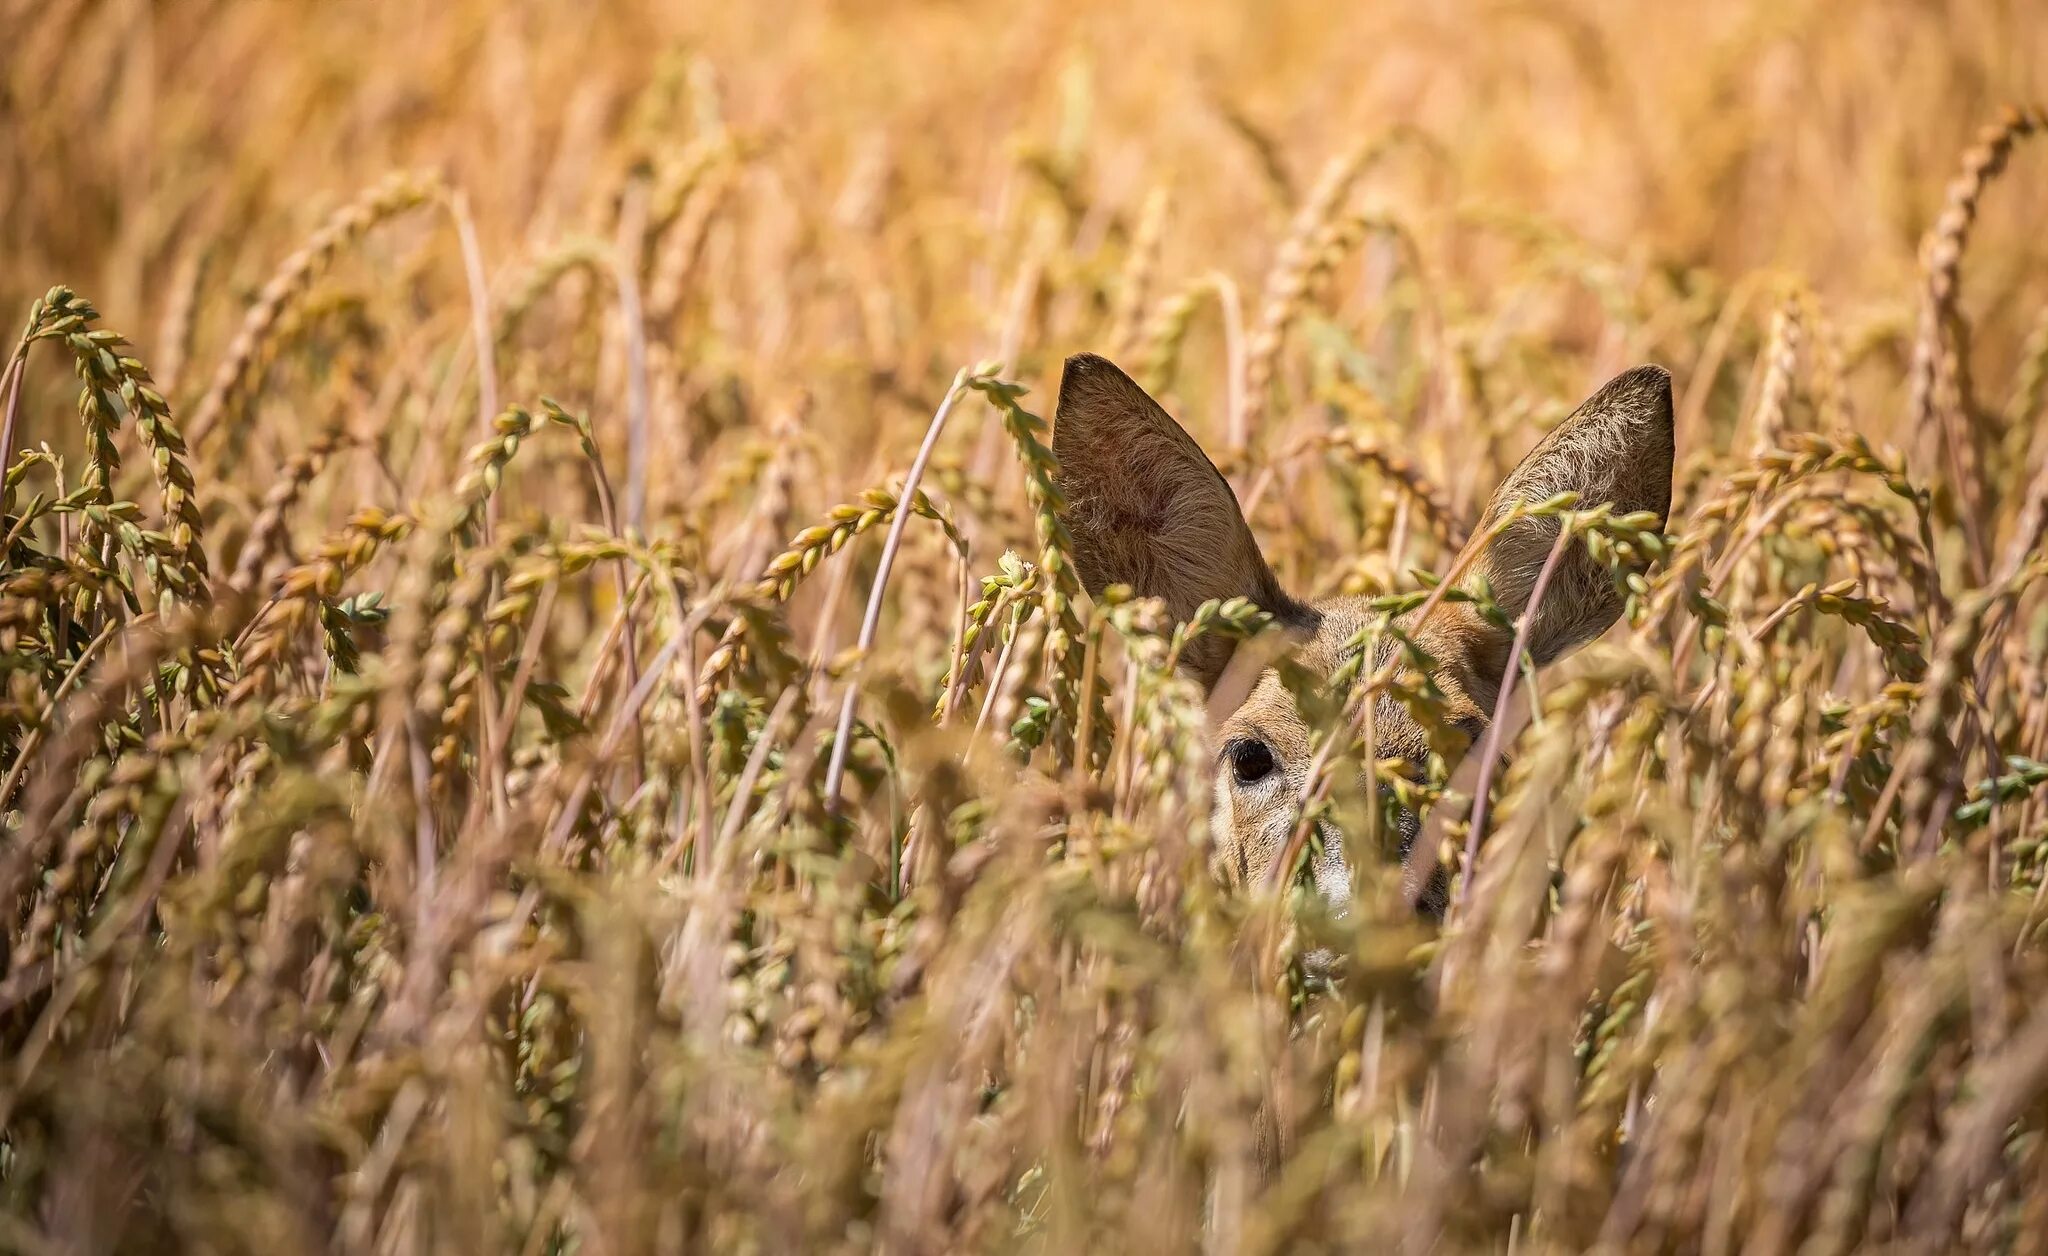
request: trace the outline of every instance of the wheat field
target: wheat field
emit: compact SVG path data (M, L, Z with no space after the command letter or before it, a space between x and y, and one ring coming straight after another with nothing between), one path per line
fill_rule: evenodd
M0 636L0 1250L39 1253L1154 1252L2048 1252L2048 233L2048 21L2023 0L1365 5L290 3L285 0L0 0L0 312L7 312ZM1116 358L1175 412L1229 476L1287 587L1416 607L1454 562L1493 483L1604 378L1642 361L1674 372L1679 469L1665 529L1548 503L1628 592L1624 623L1565 663L1530 675L1478 835L1479 754L1369 765L1349 713L1377 695L1440 714L1424 659L1355 670L1318 727L1333 771L1301 806L1351 835L1355 902L1336 920L1301 886L1228 892L1210 879L1204 695L1173 663L1195 635L1257 636L1263 616L1226 602L1175 625L1151 602L1080 590L1049 449L1061 360L1083 350ZM1442 921L1420 918L1372 840L1398 805L1416 809L1453 893Z

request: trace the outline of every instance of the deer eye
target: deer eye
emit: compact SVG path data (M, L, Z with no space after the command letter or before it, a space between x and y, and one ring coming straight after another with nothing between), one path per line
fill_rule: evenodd
M1239 785L1252 785L1265 778L1275 770L1276 764L1272 751L1264 742L1254 739L1239 739L1231 743L1226 752L1230 760L1234 777Z

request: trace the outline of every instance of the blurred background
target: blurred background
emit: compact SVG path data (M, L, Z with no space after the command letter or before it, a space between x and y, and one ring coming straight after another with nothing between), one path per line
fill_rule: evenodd
M1687 297L1640 334L1683 375L1731 286L1762 269L1796 273L1835 311L1851 344L1894 356L1911 317L1917 247L1963 146L2000 105L2043 96L2048 26L2024 0L1698 3L1175 4L822 4L280 3L6 0L7 56L0 74L0 308L15 310L58 280L90 293L158 371L217 356L265 279L330 213L392 170L432 170L467 194L491 282L503 289L568 239L614 240L623 191L638 178L673 197L708 135L731 143L675 212L705 219L683 302L698 302L681 390L832 388L857 361L928 392L961 362L1000 351L1033 368L1103 339L1098 315L1116 266L1156 196L1154 298L1217 271L1255 295L1288 221L1331 159L1378 142L1361 197L1411 230L1451 322L1479 315L1500 340L1544 320L1543 337L1594 354L1595 321L1534 308L1517 272L1538 264L1576 269L1616 301ZM2039 300L2047 241L2018 195L1993 201L1974 246L1999 258L1971 273L1966 304L2005 333L1982 338L1987 372L2007 364ZM458 280L445 252L408 275L402 234L343 271L374 302L395 272L416 285ZM464 311L384 308L381 332L403 339L408 320Z
M1977 1250L2022 1251L2048 1233L2043 802L2048 620L2035 553L2048 520L2039 420L2048 391L2047 119L2048 29L2042 0L1255 4L0 0L0 316L41 319L8 368L8 569L0 575L0 905L0 1247L87 1251L962 1250L1044 1238L1047 1249L1550 1249L1856 1251L1912 1225L1931 1251L1967 1210ZM1492 485L1604 378L1644 360L1674 372L1680 457L1670 543L1634 530L1638 629L1554 682L1503 778L1483 861L1465 860L1453 801L1429 811L1465 893L1444 932L1419 923L1394 867L1361 862L1354 915L1300 923L1283 896L1215 894L1202 840L1214 776L1199 694L1167 671L1168 629L1141 606L1087 607L1061 551L1041 427L987 368L938 443L892 568L878 558L906 468L955 372L995 359L1045 420L1063 356L1110 354L1157 394L1217 458L1291 591L1409 594L1456 555ZM1350 949L1344 983L1312 990L1293 957L1301 939ZM867 601L873 651L842 670Z

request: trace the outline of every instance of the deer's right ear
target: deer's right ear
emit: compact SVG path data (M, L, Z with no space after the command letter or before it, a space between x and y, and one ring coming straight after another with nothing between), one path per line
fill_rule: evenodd
M1130 586L1139 595L1161 598L1177 621L1185 621L1204 601L1242 596L1286 622L1301 623L1311 614L1283 592L1258 547L1227 482L1194 441L1137 383L1104 357L1081 353L1065 361L1052 436L1064 512L1081 581L1093 596L1116 582ZM1206 686L1213 686L1231 656L1231 642L1208 635L1188 644L1182 664Z
M1644 364L1610 380L1534 447L1500 485L1481 517L1485 527L1507 518L1516 506L1539 503L1563 492L1576 493L1582 509L1609 503L1617 514L1648 512L1663 520L1669 510L1674 460L1674 412L1669 372L1658 366ZM1562 552L1551 582L1526 627L1528 651L1539 667L1601 634L1621 615L1625 604L1606 568L1576 541ZM1529 616L1536 583L1560 532L1559 520L1549 517L1521 517L1506 526L1479 556L1478 566L1500 607L1512 618ZM1460 643L1476 699L1489 707L1511 659L1513 631L1485 625L1473 616Z

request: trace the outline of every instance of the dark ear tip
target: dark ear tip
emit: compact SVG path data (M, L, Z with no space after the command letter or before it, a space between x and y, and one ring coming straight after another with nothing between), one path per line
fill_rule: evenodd
M1077 353L1065 359L1059 388L1054 429L1054 447L1057 454L1065 441L1072 439L1077 417L1084 424L1093 426L1112 421L1121 415L1155 404L1138 384L1106 357L1092 353Z
M1618 387L1637 392L1661 392L1668 397L1672 388L1672 374L1666 367L1652 363L1645 363L1632 368L1618 375L1608 387Z
M1671 372L1658 364L1643 364L1622 372L1600 388L1586 403L1585 410L1616 412L1640 416L1669 429L1675 421Z
M1109 359L1091 352L1073 354L1065 359L1061 381L1061 389L1063 393L1070 388L1096 388L1115 383L1129 383L1129 377Z

